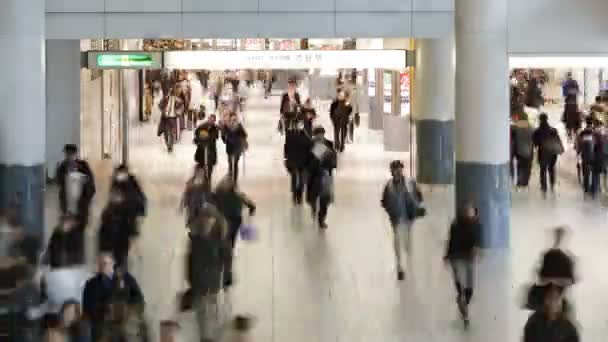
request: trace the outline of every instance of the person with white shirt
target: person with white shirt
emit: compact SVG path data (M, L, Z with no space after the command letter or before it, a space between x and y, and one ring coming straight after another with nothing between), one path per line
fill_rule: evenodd
M94 176L88 164L85 160L79 159L77 155L78 149L76 145L68 144L64 147L65 159L58 167L56 173L56 179L59 186L59 197L61 212L62 216L68 214L74 215L83 227L87 225L89 216L89 208L96 191Z

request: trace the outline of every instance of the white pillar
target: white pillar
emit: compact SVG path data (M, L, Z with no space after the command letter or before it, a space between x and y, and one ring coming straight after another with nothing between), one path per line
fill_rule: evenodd
M479 209L484 230L482 236L484 247L495 248L507 248L509 243L510 179L508 170L509 152L509 119L507 33L507 0L459 0L455 2L456 54L456 96L455 100L456 116L455 128L456 154L456 204L460 205L472 200Z
M451 35L437 39L421 39L416 41L415 78L413 90L413 115L416 121L417 159L417 171L416 176L418 181L425 184L452 184L454 175L454 131L455 61L454 41Z
M0 193L3 206L10 194L18 193L20 197L22 223L28 231L41 237L43 230L43 201L46 128L45 115L45 0L2 0L0 7L0 45L2 49L0 56L0 73L2 80L0 84Z
M66 143L80 145L81 108L80 59L80 40L46 40L46 120L46 175L51 179L55 177L56 166L64 159L63 147Z

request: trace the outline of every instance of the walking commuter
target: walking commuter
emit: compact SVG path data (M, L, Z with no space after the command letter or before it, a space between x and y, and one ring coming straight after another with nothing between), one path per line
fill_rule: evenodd
M468 308L473 296L474 289L475 263L480 245L481 224L479 218L479 214L477 209L471 205L466 205L460 211L457 217L451 225L449 235L446 253L444 259L450 264L457 295L456 301L466 328L469 324L469 319Z
M111 303L118 294L128 303L133 305L137 304L144 305L144 297L139 285L134 277L126 271L115 266L114 260L111 254L105 253L101 253L98 258L98 273L88 280L85 285L82 297L82 304L83 312L91 327L91 334L95 342L100 341L103 333L103 326L106 318L111 312Z
M279 130L282 134L286 129L286 121L290 118L295 118L296 114L300 112L301 101L299 93L297 91L297 85L295 80L289 80L287 92L283 94L281 98L280 109L280 113Z
M212 325L218 321L218 294L222 287L222 278L228 268L232 253L229 238L227 223L217 208L212 205L207 205L191 225L189 246L186 255L186 276L191 290L192 306L196 313L196 319L198 324L200 341L213 341L216 326Z
M295 206L303 203L304 185L306 181L306 176L305 172L306 164L309 158L309 153L312 143L311 137L308 136L305 130L305 125L304 120L292 120L294 128L290 123L287 127L285 143L284 144L284 154L285 166L290 175L291 181L292 200Z
M313 123L317 116L316 110L313 108L312 101L309 97L305 102L301 109L302 114L304 122L304 130L311 139L313 135Z
M599 185L602 162L602 152L601 137L598 132L594 130L592 118L587 118L585 128L578 136L576 144L578 154L582 163L582 168L583 188L585 196L595 197L599 189Z
M235 183L238 181L239 166L239 162L242 154L247 150L248 146L247 138L248 136L246 130L240 122L238 117L235 113L231 113L227 122L221 132L221 137L226 146L226 151L228 158L228 165L229 173Z
M524 119L521 119L516 121L512 127L512 140L514 151L513 151L517 165L517 180L516 184L519 189L526 188L528 187L531 172L534 148L533 137L534 130L528 120Z
M136 221L142 218L146 215L147 207L147 198L134 174L130 173L128 166L123 164L117 167L113 175L111 188L111 192L115 190L121 192L125 197L125 203L129 208L129 212L133 213L134 217L133 217ZM134 223L138 226L138 221Z
M197 164L195 167L194 176L186 183L186 188L182 197L181 206L182 209L186 209L186 226L189 227L199 215L201 211L206 205L212 201L211 184L206 168L203 164Z
M337 155L332 141L325 139L325 130L322 126L313 128L313 141L307 165L308 182L307 187L307 201L311 207L312 211L313 219L317 221L320 229L328 229L326 221L329 206L333 200L334 194L333 175L333 171L337 166Z
M23 261L27 264L32 265L37 265L41 244L38 238L26 233L19 219L19 198L13 198L5 209L2 225L0 227L0 258L9 258Z
M185 101L176 86L169 91L169 95L164 98L160 105L162 113L161 119L158 130L158 136L163 135L168 152L172 153L175 142L179 140L179 124L178 119L184 112Z
M580 340L577 327L571 320L564 310L564 300L562 291L557 286L549 286L545 294L543 302L543 307L532 314L528 319L525 325L524 330L523 342L579 342Z
M78 217L79 222L85 227L88 223L90 206L96 190L94 177L88 163L84 160L78 158L78 149L76 145L68 144L64 148L65 158L58 167L56 173L56 177L59 187L59 200L62 215L68 214L72 214Z
M98 252L111 252L114 260L118 266L128 268L128 255L133 242L139 234L136 223L136 213L130 205L126 201L125 194L121 191L115 190L110 193L110 199L108 204L104 210L101 217L101 223L98 235Z
M577 134L581 127L582 121L583 116L579 108L577 103L566 103L564 109L563 117L562 120L565 124L568 138L572 141L574 140Z
M358 127L360 123L359 102L359 90L356 83L356 79L352 79L350 83L351 85L348 93L349 95L349 101L352 107L352 114L349 118L348 127L348 138L350 143L354 143L354 135L355 127Z
M544 284L551 283L562 288L568 288L576 282L575 263L573 258L563 247L563 242L566 232L566 230L562 227L556 227L553 232L553 246L545 252L543 254L541 265L538 274L540 282Z
M343 152L345 148L345 142L347 135L348 125L353 109L349 102L348 102L346 93L342 90L340 90L336 99L332 103L330 107L330 116L334 129L334 137L336 149L339 152Z
M405 278L405 271L402 264L402 250L408 255L411 251L411 230L414 223L417 218L418 209L422 200L422 195L415 182L406 178L403 172L404 166L400 160L391 161L390 168L392 179L388 181L384 188L381 201L382 206L388 215L393 232L393 243L396 261L397 279L400 281Z
M218 110L220 96L222 96L224 89L224 81L223 77L219 76L218 76L216 80L215 85L214 96L213 94L214 100L215 110Z
M84 233L78 222L76 217L68 214L63 217L59 225L55 229L51 235L46 253L47 253L48 261L51 268L61 268L84 264Z
M213 199L216 206L227 222L228 228L228 234L231 244L232 249L226 267L224 274L224 288L232 286L233 282L232 263L234 250L239 230L243 222L242 212L244 207L248 208L250 217L255 214L256 206L254 202L244 193L238 190L237 186L231 177L225 177L218 185L214 193Z
M556 180L556 174L555 169L559 155L560 155L565 151L560 137L556 129L550 126L548 122L548 118L547 114L543 113L539 115L540 124L538 128L534 131L532 139L537 151L537 157L540 168L540 184L543 195L546 195L548 188L554 193ZM547 183L547 173L549 177L549 187Z
M0 264L0 297L1 301L0 312L0 331L2 337L2 341L13 342L36 342L40 341L40 323L36 317L29 316L33 305L40 302L41 298L37 285L33 276L34 272L33 265L27 265L23 259L11 258L4 258Z
M541 77L538 72L533 70L530 78L528 82L526 93L526 106L538 109L543 105L544 99L542 91L543 81Z
M572 72L568 72L566 75L566 80L563 81L562 86L562 96L563 94L565 104L578 104L578 96L580 92L579 84L573 77Z
M220 133L219 127L216 123L216 114L211 114L208 119L195 130L194 135L194 143L197 147L194 158L197 163L206 169L208 179L211 181L214 168L217 163L217 143Z

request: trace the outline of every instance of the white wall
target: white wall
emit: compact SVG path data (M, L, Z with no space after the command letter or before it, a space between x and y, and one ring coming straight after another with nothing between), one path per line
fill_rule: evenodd
M63 159L62 148L67 143L80 144L80 40L47 40L46 49L46 106L47 110L46 129L46 162L48 177L54 177L56 164Z
M313 0L309 1L289 0L46 0L46 34L49 39L108 38L156 38L165 37L208 38L278 37L293 38L348 38L401 37L434 38L453 33L454 25L454 0ZM608 19L608 0L508 0L509 53L608 53Z
M290 38L406 37L414 35L422 37L437 37L452 30L454 0L292 0L75 0L47 0L47 38L53 39L68 38L152 38L166 37L207 38L279 37Z
M509 53L608 53L608 0L509 0L508 5Z

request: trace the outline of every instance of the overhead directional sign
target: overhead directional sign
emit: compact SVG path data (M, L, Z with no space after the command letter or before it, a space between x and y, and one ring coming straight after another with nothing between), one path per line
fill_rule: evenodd
M160 52L119 51L111 52L106 52L90 51L88 54L88 69L142 69L147 68L154 69L158 69L162 68L162 53Z
M164 67L170 69L206 69L213 70L236 69L302 69L321 68L325 69L358 68L406 69L406 50L335 50L331 51L323 50L293 50L291 51L168 51L163 54Z

